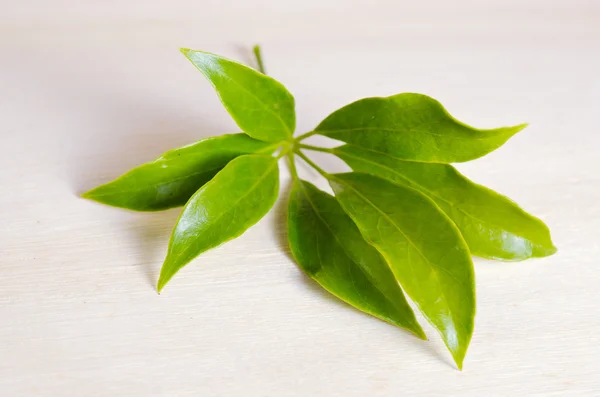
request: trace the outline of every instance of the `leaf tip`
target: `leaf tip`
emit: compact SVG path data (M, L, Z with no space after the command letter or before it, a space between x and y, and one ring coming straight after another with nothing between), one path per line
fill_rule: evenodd
M421 327L419 326L418 330L415 332L414 332L417 337L422 340L427 341L428 339L427 335L425 333Z
M466 352L456 351L451 351L452 356L458 370L461 371L463 370L463 365L464 359L466 355Z
M90 200L97 201L95 195L97 188L95 188L90 190L79 194L79 197L85 199Z
M558 251L558 249L556 245L550 240L550 242L548 248L546 249L545 256L550 256L556 254Z
M557 253L558 249L555 245L551 243L547 248L543 249L539 249L534 252L534 253L535 254L530 257L534 257L541 258L551 256Z
M529 126L529 123L524 123L517 125L512 128L515 130L515 133L518 132L519 132Z
M160 296L162 290L167 283L168 281L169 280L161 275L157 283L156 290L157 288L157 292Z
M503 127L499 130L503 131L506 135L507 139L514 136L515 135L524 129L530 124L528 123L523 123L521 124L520 124L508 127Z
M463 362L467 354L468 347L469 347L472 335L473 329L471 326L466 332L466 334L460 333L455 329L450 332L442 332L442 337L446 346L451 354L452 357L458 369L462 371L463 366ZM460 334L464 334L461 337Z
M167 258L163 264L157 283L156 289L158 294L160 295L160 294L164 288L172 278L176 272L176 270L174 271L167 265L168 263L168 256Z
M86 191L88 192L80 193L79 196L80 198L89 199L91 195L90 194L91 191Z
M191 49L187 48L179 48L180 52L186 56L192 51Z
M463 348L450 349L450 351L454 361L458 369L458 370L462 371L463 367L463 363L466 356L467 351L467 347Z
M101 185L90 190L79 194L80 198L96 202L97 203L115 206L120 206L107 199L108 195L107 195L105 190L103 189L105 185Z
M406 329L412 334L419 338L421 340L428 340L428 338L424 331L420 325L416 320L413 320L408 326L406 325L402 326L402 328Z

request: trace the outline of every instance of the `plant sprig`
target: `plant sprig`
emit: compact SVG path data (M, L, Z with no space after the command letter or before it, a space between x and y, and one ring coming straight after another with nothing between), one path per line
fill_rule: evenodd
M186 49L180 50L210 82L242 133L212 137L169 152L151 162L140 166L109 183L85 193L83 197L114 206L140 211L156 211L184 205L173 232L157 286L159 292L182 267L204 252L241 235L273 207L279 192L279 159L287 159L293 183L288 207L288 232L290 248L298 265L313 279L332 294L360 310L409 331L420 338L427 339L404 295L408 296L431 325L437 329L460 369L473 333L475 310L474 270L471 255L506 261L548 256L556 252L546 225L509 199L464 177L450 163L474 160L498 148L527 125L481 130L457 121L437 101L425 95L409 93L358 100L332 113L313 130L293 138L296 122L294 98L281 83L266 75L259 46L253 47L259 71L217 55ZM314 163L304 151L318 151L335 155L347 163L354 172L331 174ZM299 157L330 183L334 197L298 177L295 160ZM304 139L317 134L345 142L342 146L326 148L304 144Z

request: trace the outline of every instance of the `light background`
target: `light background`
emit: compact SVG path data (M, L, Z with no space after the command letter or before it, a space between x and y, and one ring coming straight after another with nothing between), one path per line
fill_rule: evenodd
M411 396L600 395L599 301L600 157L600 1L349 1L319 0L289 1L148 0L144 1L0 0L0 330L0 396ZM298 132L310 130L328 113L358 98L413 91L437 97L458 118L481 128L530 122L530 126L489 157L458 167L473 179L510 196L549 225L560 253L552 257L513 264L476 260L478 307L475 332L463 372L456 371L437 334L428 326L429 343L336 302L307 279L290 259L284 236L285 186L290 177L282 166L282 196L274 211L240 238L201 256L177 275L160 297L153 289L178 210L152 214L131 213L79 199L78 194L168 150L206 136L238 131L205 80L178 51L178 47L199 48L251 63L249 46L261 42L268 72L287 86L297 99ZM324 156L314 156L323 165L339 169L341 165ZM306 177L318 182L316 174L304 170Z

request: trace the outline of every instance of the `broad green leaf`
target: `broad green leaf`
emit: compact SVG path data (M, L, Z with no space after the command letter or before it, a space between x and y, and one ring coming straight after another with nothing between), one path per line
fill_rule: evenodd
M231 160L240 155L258 152L270 153L275 150L267 143L253 139L244 134L232 134L204 139L198 142L178 149L170 150L155 160L135 168L113 181L95 188L83 194L82 197L100 202L108 205L140 211L156 211L184 205L193 194L208 181Z
M445 163L469 161L482 156L498 148L516 133L523 129L526 125L485 130L476 129L460 122L453 118L437 100L421 94L406 93L388 97L376 97L359 100L334 112L318 125L315 131L325 136L379 152L389 154L399 159L416 161Z
M213 54L187 49L181 49L182 53L198 68L214 87L224 106L241 129L250 136L263 141L276 142L284 140L291 137L295 129L295 107L294 98L283 85L274 79L244 65Z
M406 329L423 339L426 338L389 267L378 251L366 242L353 222L333 197L305 181L295 180L290 196L288 216L288 224L289 242L293 256L304 271L324 288L340 299L361 310L392 324Z
M266 155L243 155L233 160L192 196L184 208L171 235L167 256L163 264L157 288L159 292L173 276L180 269L201 253L239 236L263 217L273 205L278 195L279 179L277 159Z
M387 155L350 145L333 148L332 152L346 162L354 171L372 174L418 190L430 197L457 225L466 241L472 254L490 259L521 260L533 257L543 257L555 253L556 249L551 240L549 229L542 221L524 211L513 201L485 187L474 183L460 173L451 165L405 161L396 159Z
M359 173L333 174L329 182L340 204L353 220L366 240L382 254L405 291L424 315L440 332L457 365L461 368L473 331L475 308L474 276L472 262L467 246L455 225L430 199L418 191L371 175Z

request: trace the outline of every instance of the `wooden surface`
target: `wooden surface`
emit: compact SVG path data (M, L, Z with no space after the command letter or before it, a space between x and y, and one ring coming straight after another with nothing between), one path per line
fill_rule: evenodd
M0 187L0 395L5 396L503 396L600 395L600 311L600 244L600 127L600 4L596 1L393 1L345 2L332 0L223 2L215 0L87 1L3 1L0 10ZM336 302L305 277L290 259L283 231L287 170L282 171L282 196L275 210L240 238L201 256L179 274L159 297L154 287L177 211L140 215L78 199L78 194L170 149L205 136L237 131L208 84L178 52L178 46L202 49L250 62L250 45L261 42L268 72L288 86L297 99L298 131L310 130L331 111L361 97L413 91L439 98L456 117L481 128L530 122L530 126L489 157L458 167L473 179L506 194L548 223L560 253L550 258L513 264L476 260L478 307L475 332L463 373L455 369L437 334L428 326L429 343ZM327 157L315 156L323 165L339 169L343 166ZM304 175L324 186L315 174L303 169Z

